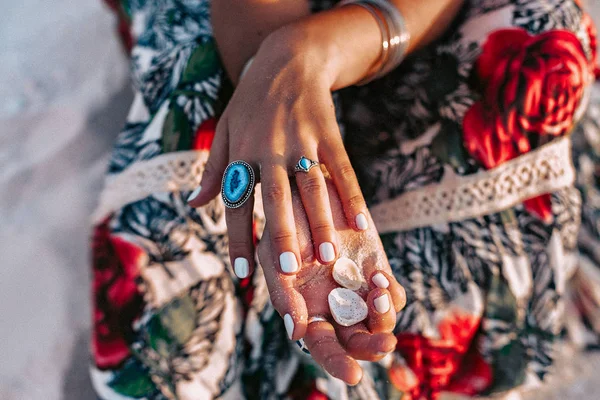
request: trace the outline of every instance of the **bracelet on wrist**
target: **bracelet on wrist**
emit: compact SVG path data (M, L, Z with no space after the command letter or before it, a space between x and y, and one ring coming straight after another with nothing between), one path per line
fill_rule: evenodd
M337 6L357 5L368 11L374 18L379 26L382 38L382 50L380 56L373 66L371 67L366 75L357 85L364 85L385 75L397 67L404 60L410 39L410 33L408 32L404 18L398 9L387 0L342 0Z

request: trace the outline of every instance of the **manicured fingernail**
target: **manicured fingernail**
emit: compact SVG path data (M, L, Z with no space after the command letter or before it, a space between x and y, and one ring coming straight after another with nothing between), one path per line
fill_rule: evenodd
M359 230L366 230L368 227L368 222L366 217L364 213L360 213L355 217L355 221L356 225Z
M389 284L388 280L382 273L378 272L372 277L372 281L378 288L382 288L384 289L388 288Z
M193 200L200 194L201 190L201 186L198 186L190 195L187 199L187 202L189 202Z
M295 273L298 269L298 265L296 257L293 252L284 252L279 256L281 270L285 273Z
M234 260L234 271L237 277L241 279L243 279L247 277L249 272L249 264L248 260L242 257L239 257Z
M374 300L374 304L375 308L379 313L384 314L388 312L390 308L390 306L389 299L387 294L385 294L375 299Z
M320 257L322 261L327 263L331 262L335 260L335 250L333 244L329 242L325 242L320 244L319 249Z
M285 328L287 332L289 339L291 340L293 336L294 328L294 324L293 320L289 314L285 314L284 317L284 322Z

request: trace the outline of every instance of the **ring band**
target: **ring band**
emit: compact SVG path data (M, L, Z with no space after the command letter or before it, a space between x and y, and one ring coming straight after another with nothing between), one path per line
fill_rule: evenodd
M326 318L316 315L318 316L313 316L308 318L307 325L310 325L311 323L318 322L328 322Z
M240 208L248 199L252 195L255 184L255 174L253 168L247 162L240 160L230 163L225 170L222 181L221 190L222 198L227 208Z
M304 156L302 156L297 163L293 169L297 172L303 172L307 173L312 168L318 165L319 163L313 160L309 159Z

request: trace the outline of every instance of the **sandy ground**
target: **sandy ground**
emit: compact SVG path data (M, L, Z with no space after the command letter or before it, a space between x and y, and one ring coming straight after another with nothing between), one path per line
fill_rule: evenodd
M0 165L0 266L0 400L94 400L87 375L88 339L90 326L88 252L89 216L95 206L109 149L124 120L131 98L127 77L127 66L113 33L113 20L99 0L80 2L65 0L0 0ZM600 383L596 378L600 365L600 355L578 357L574 367L559 368L559 381L551 387L534 391L528 398L543 399L600 399ZM596 10L600 17L600 0L593 0Z

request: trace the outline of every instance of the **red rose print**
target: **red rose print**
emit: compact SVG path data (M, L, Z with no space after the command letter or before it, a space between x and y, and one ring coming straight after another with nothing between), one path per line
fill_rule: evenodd
M92 349L96 364L99 369L114 369L124 362L130 354L127 338L132 334L132 323L140 314L143 308L143 297L139 292L135 281L139 273L139 266L148 261L146 255L142 249L132 243L110 233L106 221L95 228L93 240L93 270L94 326L92 342Z
M489 387L492 382L493 376L491 366L485 362L483 358L477 351L475 346L471 346L461 363L460 368L452 378L451 382L445 390L449 392L463 394L469 396L474 396L480 393Z
M217 122L215 118L211 118L201 123L197 129L195 135L192 147L193 150L210 150L214 136Z
M316 389L313 389L308 395L306 398L306 400L328 400L328 397L324 394Z
M409 394L414 399L435 399L440 392L449 390L451 379L462 369L464 356L471 345L471 341L479 326L480 318L455 310L438 324L440 339L432 339L409 333L402 333L397 336L398 341L396 349L402 356L407 364L395 363L390 370L390 380L397 389ZM486 386L491 383L491 377Z
M463 121L464 143L471 156L490 169L529 151L534 147L549 141L549 137L561 136L569 132L573 124L573 118L583 96L585 87L591 79L590 65L580 42L574 34L568 31L556 30L533 36L521 29L506 29L494 32L488 38L474 67L475 76L482 89L482 97L466 114ZM549 198L524 203L528 210L544 220L552 216Z

